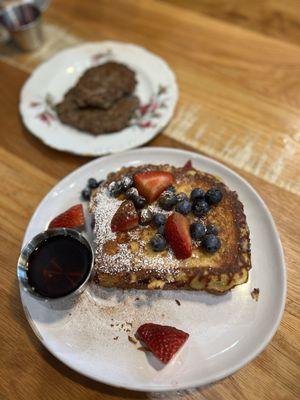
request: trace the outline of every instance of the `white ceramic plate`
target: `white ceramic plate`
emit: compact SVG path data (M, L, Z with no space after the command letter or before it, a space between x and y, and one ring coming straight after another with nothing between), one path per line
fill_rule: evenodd
M61 211L78 202L80 192L89 177L104 178L108 172L116 170L125 165L138 165L144 163L169 163L180 167L190 158L195 167L221 177L228 186L237 191L244 205L251 234L253 267L248 283L240 286L222 297L200 292L170 291L163 292L131 291L97 289L91 284L75 304L60 301L55 305L37 300L21 289L21 297L27 317L35 333L52 354L73 369L93 379L113 385L136 390L151 391L175 390L207 384L231 374L249 362L261 352L269 342L277 329L284 309L286 290L286 279L282 247L271 215L263 201L249 184L228 168L208 158L189 152L165 148L145 148L95 160L78 169L57 184L42 201L32 218L25 235L24 244L45 228L49 221ZM144 322L153 322L175 326L189 333L190 337L184 347L170 364L163 368L155 361L154 357L137 350L136 346L128 341L128 335L133 336L137 328ZM254 287L260 289L259 301L255 303L250 294ZM175 299L180 300L181 306L176 305Z
M93 156L119 152L140 146L155 137L169 122L174 112L178 97L178 91L175 76L165 61L143 48L135 45L109 41L88 43L62 51L35 69L22 88L20 103L20 112L24 123L28 130L48 145L56 149L82 155ZM131 121L131 126L118 132L100 135L93 135L78 130L60 122L55 113L53 106L61 101L64 95L76 82L86 69L108 61L116 61L127 65L136 72L137 84L135 92L140 99L141 105L139 109L137 118Z

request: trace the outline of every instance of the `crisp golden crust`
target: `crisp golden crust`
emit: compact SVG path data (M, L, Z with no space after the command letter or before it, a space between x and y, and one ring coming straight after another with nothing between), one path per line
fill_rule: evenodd
M238 284L246 282L248 278L248 271L251 267L249 230L247 225L242 203L238 199L237 194L229 189L225 184L212 175L192 169L176 168L169 165L145 165L137 167L123 168L118 172L110 174L107 179L94 194L90 204L90 211L95 214L95 266L96 270L95 281L104 286L110 287L152 289L176 289L205 290L217 293L223 293ZM201 220L205 223L213 223L218 226L221 243L221 247L219 251L213 254L206 253L197 243L193 243L193 252L191 257L185 260L177 260L170 249L157 253L153 252L149 245L149 241L156 231L152 226L140 227L128 232L112 235L107 226L110 222L109 212L113 213L122 199L118 200L112 199L107 195L107 186L111 181L119 179L123 176L133 174L142 170L162 170L172 172L175 178L175 185L177 192L184 192L189 195L193 188L200 187L206 190L212 187L218 187L223 193L222 201L211 209L207 215ZM158 204L152 204L150 208L158 210ZM192 214L187 217L192 221L196 219Z

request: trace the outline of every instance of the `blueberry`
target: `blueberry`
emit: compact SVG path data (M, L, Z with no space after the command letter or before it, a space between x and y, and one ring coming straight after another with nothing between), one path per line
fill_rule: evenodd
M219 250L221 246L221 242L219 238L216 236L212 234L207 234L209 235L205 235L202 240L202 245L205 250L209 253L214 253L218 250Z
M114 197L118 197L121 194L122 190L122 186L120 182L113 181L109 184L108 188L110 195Z
M176 211L184 215L187 215L190 211L191 213L192 207L190 203L189 200L184 200L177 203L175 210L176 208Z
M126 199L130 200L134 199L134 198L139 196L138 190L135 188L133 187L129 189L125 192L125 195Z
M163 225L160 225L157 229L157 233L163 235L164 235L165 227L164 223Z
M193 212L195 216L200 217L205 216L203 215L207 214L210 209L210 207L208 203L204 200L196 200L193 205Z
M191 237L196 240L199 240L205 235L206 231L205 226L201 223L199 223L195 222L190 225L190 229Z
M188 196L184 193L182 192L176 195L178 203L179 202L180 202L184 200L188 200Z
M98 181L94 178L90 178L87 183L89 188L94 189L98 187L99 185Z
M190 195L190 200L193 201L200 199L204 199L205 195L205 191L200 188L197 188L193 189Z
M152 248L155 252L159 252L164 250L166 246L167 243L165 238L160 234L155 234L152 238L150 242Z
M139 221L141 225L149 225L153 218L153 213L149 210L151 209L145 208L147 209L142 209L140 213L140 217Z
M124 176L121 181L122 189L124 192L131 188L133 186L134 182L132 177L130 176Z
M176 205L177 201L176 195L171 192L167 191L166 191L164 192L163 192L159 199L159 205L165 210L169 211Z
M142 209L146 204L146 200L145 198L141 196L136 196L138 197L134 197L132 200L134 204L137 209Z
M218 228L213 224L208 224L206 227L206 233L209 234L218 235Z
M176 188L174 186L171 186L167 187L168 188L164 191L170 192L175 194L176 192Z
M88 187L87 187L83 189L81 193L81 196L83 200L88 201L90 200L91 194L91 189Z
M223 196L221 191L220 190L216 188L212 188L207 191L205 195L205 199L207 202L208 203L212 205L213 204L218 204L221 200Z
M153 223L158 227L165 224L166 222L166 217L165 215L160 213L161 214L155 214L153 218Z

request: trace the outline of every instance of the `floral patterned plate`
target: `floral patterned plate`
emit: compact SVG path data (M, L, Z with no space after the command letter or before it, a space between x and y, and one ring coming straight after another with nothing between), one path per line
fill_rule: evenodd
M178 90L174 74L164 60L139 46L117 42L106 41L100 42L88 43L61 51L52 58L39 66L25 83L21 91L20 112L24 123L28 130L48 145L56 149L81 155L94 156L118 152L140 146L154 138L169 122L174 112L178 97ZM76 82L86 69L108 61L116 61L127 65L136 72L137 84L135 94L140 98L141 106L131 120L129 126L121 131L113 133L95 136L78 130L60 122L55 111L55 105L61 101L64 95Z

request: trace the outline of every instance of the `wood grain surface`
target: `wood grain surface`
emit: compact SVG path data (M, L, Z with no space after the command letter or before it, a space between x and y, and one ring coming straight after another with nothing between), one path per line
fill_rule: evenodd
M152 0L133 1L54 0L44 17L46 40L44 46L35 53L20 53L10 44L0 45L0 121L1 125L0 164L1 193L0 198L0 249L1 253L0 304L1 315L0 330L0 399L58 400L63 399L251 399L300 399L300 283L299 258L300 134L300 49L299 45L300 31L299 2L295 0L234 1ZM16 273L16 263L25 229L32 214L43 197L57 181L76 168L84 164L88 159L58 152L45 146L25 130L18 114L19 91L34 67L61 49L78 43L105 39L122 40L143 45L166 59L176 73L180 90L180 100L174 120L150 145L184 148L200 152L215 158L229 166L250 182L263 198L272 212L283 243L288 273L288 294L285 312L279 328L270 345L255 360L232 376L207 387L165 394L139 393L113 388L92 381L74 372L54 358L38 341L28 324L20 303Z

